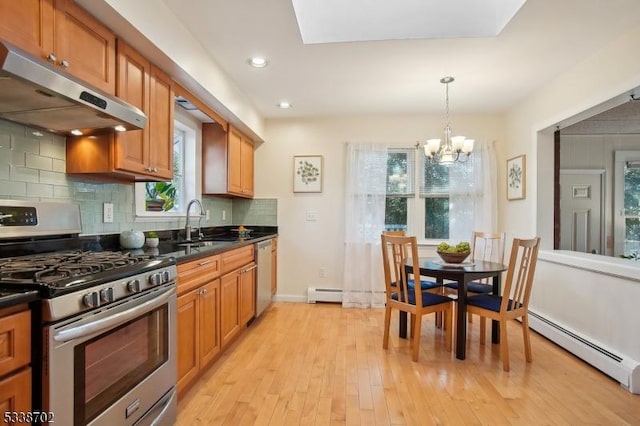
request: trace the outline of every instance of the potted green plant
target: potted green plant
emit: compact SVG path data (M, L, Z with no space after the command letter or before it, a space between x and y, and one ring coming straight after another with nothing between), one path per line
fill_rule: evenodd
M175 206L176 192L176 186L171 182L151 182L146 184L146 194L145 199L147 211L170 211Z
M159 243L159 237L156 231L150 231L146 233L146 238L145 242L148 247L153 248L158 247Z

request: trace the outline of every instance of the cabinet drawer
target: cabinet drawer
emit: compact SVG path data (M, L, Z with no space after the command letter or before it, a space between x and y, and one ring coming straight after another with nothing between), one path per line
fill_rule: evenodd
M23 366L29 364L31 356L31 342L30 311L27 310L0 318L0 376L3 376Z
M177 284L177 294L183 294L211 280L220 276L221 270L221 255L214 255L179 264L177 266L178 273Z
M221 270L222 274L225 274L247 264L252 262L254 259L254 249L253 245L249 245L244 247L233 250L221 254L221 263L222 265Z
M3 413L10 412L27 413L31 411L32 403L32 388L31 390L32 375L31 368L25 368L17 373L0 380L0 403ZM17 424L31 424L31 422L18 422ZM2 424L6 424L4 421ZM41 424L38 422L35 424Z

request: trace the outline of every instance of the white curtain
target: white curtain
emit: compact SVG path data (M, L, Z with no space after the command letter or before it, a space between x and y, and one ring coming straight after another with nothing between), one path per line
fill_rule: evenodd
M477 142L468 164L455 164L450 167L449 183L450 187L449 212L450 226L450 241L456 242L461 241L469 241L472 231L497 232L497 170L494 142Z
M380 235L385 227L385 214L387 159L387 146L383 144L362 144L348 143L346 149L345 210L345 256L343 280L343 307L383 307L385 303L384 284Z

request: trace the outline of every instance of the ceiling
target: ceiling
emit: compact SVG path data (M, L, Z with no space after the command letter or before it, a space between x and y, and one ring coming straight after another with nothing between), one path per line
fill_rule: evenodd
M162 0L250 99L265 118L349 115L395 115L444 113L444 86L439 82L443 76L453 76L456 80L449 87L451 114L504 113L544 84L633 28L640 13L640 2L636 0L530 0L525 2L497 36L479 37L379 40L304 44L291 0ZM250 67L246 61L256 54L269 59L269 66L259 69ZM369 22L369 7L361 7L361 14L368 18L346 23L366 28ZM327 1L314 3L341 9L343 1ZM478 0L448 0L459 5L458 10L464 10L466 1L475 4ZM294 107L284 110L276 106L281 101L289 101ZM369 0L362 5L389 4L380 0Z

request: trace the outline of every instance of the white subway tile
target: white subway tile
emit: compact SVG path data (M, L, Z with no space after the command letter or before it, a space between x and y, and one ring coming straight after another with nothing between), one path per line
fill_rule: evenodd
M34 169L44 170L51 171L53 167L52 159L51 158L38 155L30 153L26 153L26 167Z

